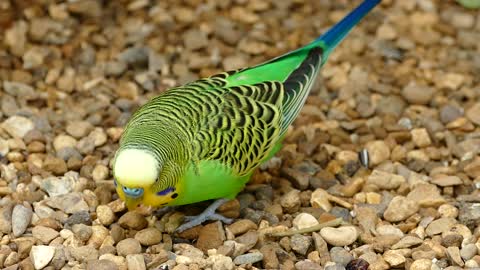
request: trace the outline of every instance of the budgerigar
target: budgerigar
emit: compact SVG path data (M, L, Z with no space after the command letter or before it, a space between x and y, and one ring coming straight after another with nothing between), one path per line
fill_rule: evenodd
M157 207L189 204L212 199L220 199L200 217L182 226L182 230L197 225L207 219L215 219L220 217L214 211L223 201L234 198L242 190L257 167L270 158L280 149L282 140L289 126L298 115L307 97L319 70L335 47L339 44L356 24L378 4L381 0L365 0L353 11L328 31L310 44L269 61L252 67L222 73L171 89L152 99L135 112L126 127L120 141L120 145L113 162L113 172L115 179L116 190L129 209L135 209L140 203Z

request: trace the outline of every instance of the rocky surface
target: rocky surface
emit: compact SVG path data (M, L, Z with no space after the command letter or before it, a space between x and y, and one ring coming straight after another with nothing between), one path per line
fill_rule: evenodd
M172 87L225 70L256 64L306 44L340 19L360 1L195 1L158 1L142 0L120 1L6 1L0 2L0 269L172 269L177 270L222 269L456 269L480 267L480 52L480 16L477 10L466 9L454 1L427 0L385 1L361 22L331 55L298 118L287 134L282 150L269 162L256 171L251 182L235 201L221 208L221 212L237 220L230 226L213 221L179 234L173 232L183 221L184 215L203 209L207 202L179 208L162 216L145 206L129 213L114 191L110 165L125 123L136 109L152 97ZM369 156L368 165L357 157L362 148ZM319 226L339 219L339 226Z

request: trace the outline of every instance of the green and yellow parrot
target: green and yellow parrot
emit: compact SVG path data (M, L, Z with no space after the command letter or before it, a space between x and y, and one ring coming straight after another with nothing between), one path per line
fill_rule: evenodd
M270 158L280 149L282 140L289 126L295 119L303 106L319 70L325 62L332 51L364 16L380 2L380 0L365 0L359 6L327 32L308 45L266 62L252 67L222 73L171 89L152 99L135 112L125 129L113 162L113 172L117 192L130 210L141 204L159 207L190 204L213 199L219 199L195 220L183 225L181 230L197 225L208 219L228 220L215 213L216 208L226 200L234 198L244 187L257 167Z

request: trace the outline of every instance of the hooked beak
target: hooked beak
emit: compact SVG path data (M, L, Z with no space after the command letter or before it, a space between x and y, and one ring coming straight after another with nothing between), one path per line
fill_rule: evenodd
M133 198L126 196L125 201L126 206L130 212L136 209L141 201L141 198Z

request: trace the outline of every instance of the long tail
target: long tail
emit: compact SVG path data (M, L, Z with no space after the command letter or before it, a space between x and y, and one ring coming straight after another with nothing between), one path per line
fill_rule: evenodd
M322 54L322 62L325 62L328 57L330 53L348 34L355 25L364 17L377 5L382 1L380 0L364 0L357 8L352 11L338 23L328 30L328 31L312 42L312 44L321 44L324 50Z

